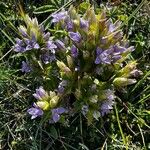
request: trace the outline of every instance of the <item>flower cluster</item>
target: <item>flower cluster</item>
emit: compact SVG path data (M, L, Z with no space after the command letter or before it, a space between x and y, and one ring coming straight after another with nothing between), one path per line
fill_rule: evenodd
M47 64L52 62L56 59L55 56L55 51L57 47L54 40L50 37L50 33L49 32L45 32L43 27L39 25L38 26L38 22L36 18L32 19L27 15L23 17L25 18L24 19L26 24L26 26L20 26L18 29L20 34L20 38L16 38L16 43L13 48L15 52L22 53L27 56L27 60L22 62L22 67L21 71L27 73L38 69L38 62L40 62L44 64Z
M107 19L105 12L95 13L93 8L87 8L86 13L79 10L79 14L73 6L67 11L63 10L58 13L52 14L55 34L55 40L52 40L49 33L44 33L44 29L39 26L36 19L32 20L28 18L27 28L21 26L19 29L20 30L22 39L17 39L14 47L14 51L23 53L31 51L38 58L42 59L43 63L57 74L55 86L49 86L49 89L53 88L53 91L45 91L46 87L39 87L33 95L38 101L27 111L32 116L32 120L38 116L44 116L44 114L50 113L49 122L51 123L55 123L60 120L62 116L68 116L78 112L80 112L87 118L89 125L94 119L99 121L99 118L109 113L113 108L115 101L117 91L127 86L128 85L136 83L136 77L142 74L136 67L136 61L130 61L128 56L134 49L134 47L129 47L127 40L123 37L123 33L120 29L121 22L117 22L113 23L110 19ZM31 59L26 62L22 62L22 71L27 72L34 71L33 64L33 56L31 61ZM53 60L55 60L53 67L51 64ZM57 30L61 30L64 32L57 32ZM50 79L50 74L47 75ZM46 70L48 68L42 68Z

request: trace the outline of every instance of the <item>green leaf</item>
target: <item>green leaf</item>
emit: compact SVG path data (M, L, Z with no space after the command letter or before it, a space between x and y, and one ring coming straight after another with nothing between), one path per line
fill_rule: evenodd
M55 7L51 5L46 5L39 7L35 9L33 13L36 14L40 14L49 12L53 12L57 10L56 7Z
M50 133L51 135L54 139L58 139L58 135L57 131L53 125L50 129Z

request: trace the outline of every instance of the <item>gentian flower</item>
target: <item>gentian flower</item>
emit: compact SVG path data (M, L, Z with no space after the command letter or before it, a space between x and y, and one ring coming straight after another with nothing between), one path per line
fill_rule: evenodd
M81 35L77 32L69 32L69 36L71 39L73 41L77 43L80 43L81 41Z
M57 46L50 40L49 40L46 45L47 46L47 50L48 48L49 50L57 48Z
M50 33L48 32L45 34L43 34L43 37L45 41L48 41L50 37Z
M42 86L40 86L37 90L36 88L36 93L33 94L33 95L37 100L41 100L46 97L48 97L48 95L46 91L44 90Z
M58 107L60 108L53 109L51 110L52 114L52 120L50 120L51 123L55 123L59 121L60 117L60 115L64 113L65 111L66 113L66 109L62 107Z
M41 56L42 61L46 64L53 62L55 60L56 60L55 54L49 54L49 52L47 52Z
M14 39L16 40L16 43L14 47L14 51L17 52L21 52L22 53L26 51L25 44L22 39L21 41L19 38Z
M57 47L58 48L61 50L64 50L65 49L65 45L61 40L57 40L56 39L55 44Z
M115 98L114 91L109 89L107 90L106 91L106 96L108 100L113 101Z
M67 18L65 21L66 26L66 30L69 31L73 31L74 25L72 21L71 22L70 18Z
M25 40L26 46L26 52L28 50L35 49L39 49L40 47L38 43L37 43L35 39L29 40L31 39L27 39Z
M78 52L77 48L73 45L71 48L71 53L72 57L76 58L78 56Z
M83 29L88 29L89 27L89 22L83 19L80 19L80 27Z
M22 61L22 67L21 71L26 73L31 72L32 69L31 68L28 62Z
M101 115L104 116L104 115L109 113L111 109L112 110L113 109L114 101L110 100L105 100L102 104L100 109L101 111Z
M53 23L57 23L61 21L62 20L64 20L67 16L67 12L65 11L61 11L61 12L54 14L52 14L53 19L52 20Z
M59 83L58 90L57 89L58 93L63 93L65 88L67 85L67 80L63 80L63 81Z
M101 48L97 48L96 53L96 57L95 64L101 64L99 63L107 64L111 64L111 59L109 53L111 53L107 50L104 50L104 52Z
M32 108L31 108L26 111L31 115L32 115L31 119L33 119L39 116L42 116L43 115L43 111L34 103Z

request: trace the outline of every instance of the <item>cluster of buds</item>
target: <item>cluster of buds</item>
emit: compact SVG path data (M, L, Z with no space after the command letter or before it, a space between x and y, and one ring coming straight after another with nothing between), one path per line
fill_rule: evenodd
M129 47L127 42L120 28L121 23L117 21L114 23L106 17L106 13L103 11L98 14L95 14L94 9L90 7L84 12L81 10L76 11L72 5L68 11L63 10L58 13L52 14L52 23L54 23L54 29L56 37L62 37L55 39L55 42L49 37L49 33L45 34L43 29L38 24L36 19L31 20L27 17L27 28L21 26L19 29L22 35L23 40L17 39L14 49L15 51L23 53L32 50L36 57L41 58L44 63L51 65L49 62L55 59L55 65L51 66L57 73L57 80L54 92L46 92L41 86L33 95L38 101L27 111L34 118L50 111L52 116L50 120L51 123L57 122L62 114L70 111L75 113L80 112L87 117L88 123L92 123L93 119L99 120L99 118L110 112L113 108L116 96L115 94L117 90L129 85L136 83L136 77L143 73L136 69L137 61L130 61L127 59L129 54L134 50L134 47ZM30 62L23 62L23 66L22 71L29 72L33 69L30 65ZM64 34L58 33L56 30L62 30ZM59 36L56 34L62 34ZM68 108L61 107L63 106Z

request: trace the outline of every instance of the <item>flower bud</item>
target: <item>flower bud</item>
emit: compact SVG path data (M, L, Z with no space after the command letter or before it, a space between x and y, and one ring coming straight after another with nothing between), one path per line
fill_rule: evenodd
M37 106L43 110L48 110L49 108L49 103L46 101L38 101L36 104Z
M61 61L57 61L57 65L62 72L67 72L65 73L72 71Z
M51 100L55 95L56 97L56 93L52 91L50 91L50 96Z
M73 60L72 59L68 54L67 58L67 62L69 67L72 68L73 66Z
M50 107L53 108L57 106L59 98L58 96L54 96L50 101L49 104L50 102Z
M136 80L134 79L130 79L122 77L117 77L119 78L115 78L113 82L114 86L118 87L122 87L136 83Z
M125 66L125 67L120 70L119 75L119 76L128 77L129 76L131 71L133 71L136 67L137 64L136 61L133 61L131 62Z
M131 77L132 76L135 77L135 78L140 76L143 75L143 72L137 69L136 69L130 72Z

